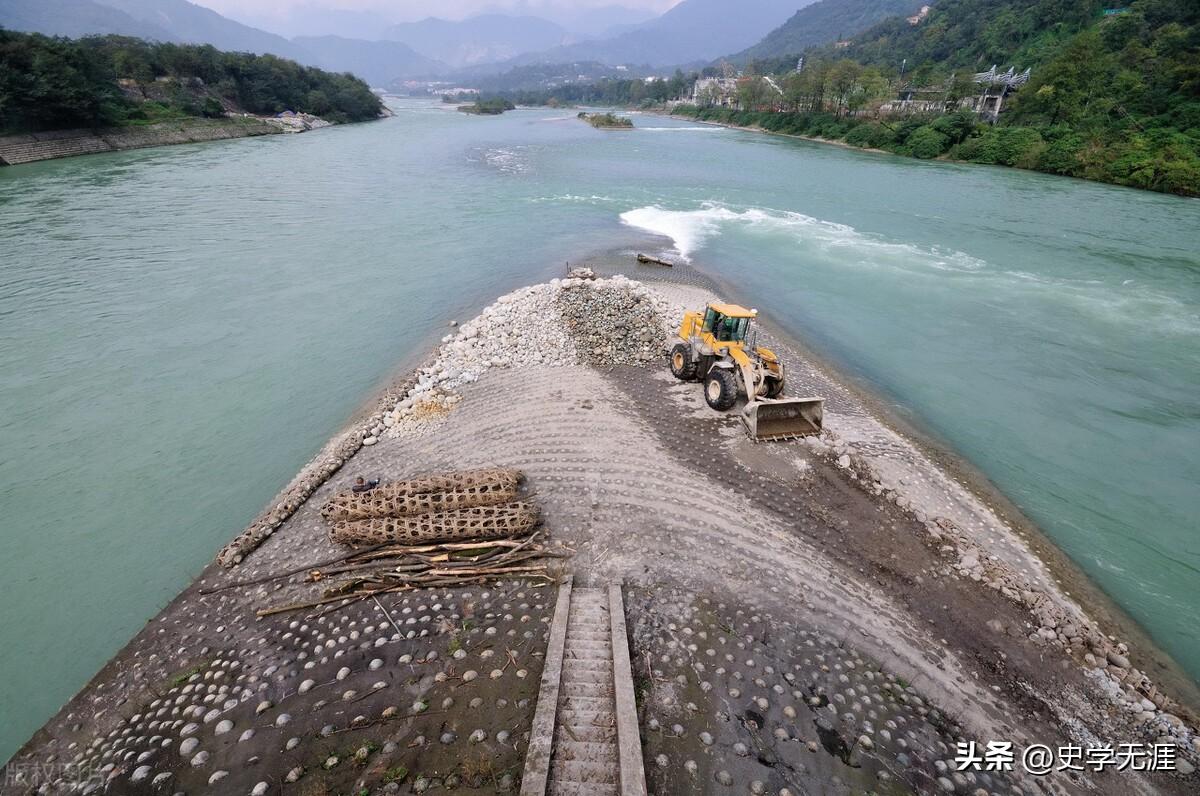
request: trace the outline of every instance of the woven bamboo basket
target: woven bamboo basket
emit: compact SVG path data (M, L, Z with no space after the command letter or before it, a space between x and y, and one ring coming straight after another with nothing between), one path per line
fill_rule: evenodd
M519 470L493 468L432 474L404 481L383 484L367 492L344 491L336 494L322 507L322 515L326 520L362 519L377 517L402 516L413 514L499 504L513 499L523 476ZM440 494L457 496L439 501L432 497Z
M418 544L504 538L523 535L532 531L540 520L539 510L533 503L513 502L498 506L484 506L406 516L337 521L332 526L330 537L335 543L355 545L372 545L392 543Z

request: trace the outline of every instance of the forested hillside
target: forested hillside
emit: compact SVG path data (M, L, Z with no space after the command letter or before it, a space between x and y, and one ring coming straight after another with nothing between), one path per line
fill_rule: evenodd
M222 52L210 46L155 43L119 36L91 37L73 40L0 30L0 131L10 132L135 124L182 116L221 116L228 110L242 110L257 114L273 114L286 110L311 113L333 121L359 121L377 117L383 106L365 83L350 74L334 74L273 56Z
M750 60L734 108L681 108L679 112L703 119L831 139L923 158L947 157L981 163L1007 165L1178 194L1200 196L1200 2L1192 0L1078 0L938 0L923 19L912 22L900 16L883 21L846 40L804 50L804 69L795 73L797 53ZM984 123L969 107L988 87L972 80L993 66L1031 70L1029 81L1009 94L995 124ZM920 99L918 111L889 105L900 93ZM775 74L776 90L754 75Z
M812 47L827 44L846 37L850 37L884 19L895 16L906 16L917 13L922 6L931 4L934 0L820 0L820 2L801 8L791 18L756 45L729 57L732 62L739 63L754 60L788 57L794 62L792 57Z
M953 75L999 66L1033 67L1030 81L1012 100L996 127L972 136L956 147L957 156L1032 167L1042 170L1179 193L1200 194L1200 4L1193 0L1135 0L1104 13L1108 4L1097 0L941 0L918 26L894 18L859 35L848 48L822 50L826 58L846 57L893 74L906 65L910 81L918 85L947 84ZM999 154L995 145L1002 137L1005 141Z

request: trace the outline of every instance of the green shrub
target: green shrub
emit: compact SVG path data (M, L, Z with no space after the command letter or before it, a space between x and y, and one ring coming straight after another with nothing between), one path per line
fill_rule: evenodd
M935 119L930 125L936 131L946 137L951 145L959 144L972 135L979 126L975 113L965 110L960 110Z
M865 124L861 124L848 133L845 140L848 144L859 147L870 147L875 145L872 143L873 137L873 128L876 125Z
M906 147L913 156L922 159L930 159L940 156L947 148L950 140L931 126L923 126L918 128L909 135L905 143Z
M906 143L909 136L924 125L923 121L915 119L905 119L896 129L896 139L897 143L902 144Z
M980 136L968 139L958 148L957 155L963 159L981 163L1014 166L1032 167L1047 147L1037 129L1024 127L992 127L985 130Z
M881 149L888 147L894 143L895 137L894 131L883 124L875 122L865 122L859 124L847 133L845 138L846 142L854 146Z
M1036 165L1037 170L1062 175L1075 176L1079 173L1080 165L1078 155L1082 145L1082 141L1077 139L1062 139L1047 145Z
M225 111L220 101L210 96L205 98L201 108L201 114L206 117L211 118L220 118L224 117Z

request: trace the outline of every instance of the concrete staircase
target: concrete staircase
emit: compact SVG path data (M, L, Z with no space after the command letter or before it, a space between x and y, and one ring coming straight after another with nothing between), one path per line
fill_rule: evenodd
M112 146L102 138L88 130L61 131L56 135L46 134L4 137L0 139L0 161L9 165L16 165L29 162L87 154L112 150Z
M646 796L646 791L620 587L573 589L569 580L560 590L522 784L521 796Z
M552 796L617 796L619 792L619 763L616 728L611 627L606 589L575 589L572 595L564 654L548 794Z

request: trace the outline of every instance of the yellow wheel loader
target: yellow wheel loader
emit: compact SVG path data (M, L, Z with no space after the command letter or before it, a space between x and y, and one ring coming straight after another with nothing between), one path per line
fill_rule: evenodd
M703 382L705 400L711 408L723 412L733 408L741 394L748 400L740 418L750 436L754 440L773 440L793 438L821 433L823 419L823 398L781 398L785 385L784 365L771 350L747 342L757 311L732 304L715 303L708 305L703 313L693 311L685 313L670 358L671 371L678 380Z

